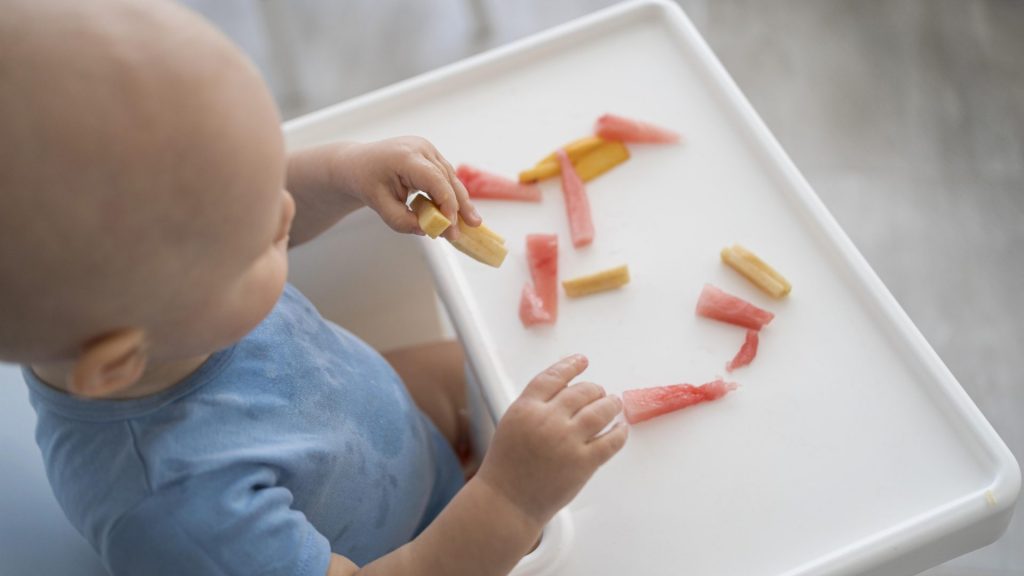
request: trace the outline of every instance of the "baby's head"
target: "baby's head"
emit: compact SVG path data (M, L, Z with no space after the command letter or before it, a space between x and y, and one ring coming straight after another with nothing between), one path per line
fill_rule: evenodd
M163 0L17 0L5 3L0 32L0 239L0 360L63 367L72 375L66 385L75 393L102 397L136 381L146 363L172 362L206 354L237 341L268 313L282 291L287 271L286 247L294 205L284 187L284 150L276 108L257 72L225 38L191 12Z

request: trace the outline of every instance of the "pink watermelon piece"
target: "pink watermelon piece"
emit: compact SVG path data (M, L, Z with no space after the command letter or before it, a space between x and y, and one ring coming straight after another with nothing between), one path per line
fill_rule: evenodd
M519 314L522 324L527 327L539 324L549 324L554 322L554 318L544 307L544 302L536 292L532 284L527 282L523 288L519 309Z
M595 127L595 133L602 138L624 142L643 143L677 143L681 141L681 136L675 132L650 123L611 114L604 114L597 121Z
M594 230L589 201L584 184L564 149L558 149L557 154L560 163L561 175L561 181L570 228L570 233L574 247L578 248L588 245L593 242Z
M757 352L759 341L758 331L748 329L746 333L745 340L742 346L733 359L726 364L726 370L730 372L736 369L750 364L755 357Z
M531 234L526 236L526 255L532 281L524 286L520 303L520 318L525 327L545 323L551 324L557 320L558 300L558 261L557 234Z
M719 379L698 386L682 384L627 390L622 394L623 410L627 422L634 424L700 403L719 399L737 388L737 384Z
M544 309L550 313L553 318L557 318L558 300L558 239L556 234L529 234L526 238L528 263L534 288L544 305Z
M717 320L738 325L754 330L759 330L774 318L774 314L758 307L738 297L729 294L710 284L705 284L697 304L696 312L700 315Z
M492 173L488 172L466 165L459 165L456 171L456 175L466 188L471 198L482 199L495 199L531 202L539 202L541 198L540 188L535 184L522 184L517 181Z

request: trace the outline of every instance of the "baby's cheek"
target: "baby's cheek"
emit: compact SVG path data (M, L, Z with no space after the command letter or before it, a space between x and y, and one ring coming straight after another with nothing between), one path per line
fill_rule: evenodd
M270 252L250 269L229 296L220 299L221 304L218 310L209 311L207 333L216 338L215 349L220 349L233 344L242 339L269 315L283 292L288 270L286 250L275 250Z
M275 249L258 272L251 280L251 284L245 291L245 296L239 306L238 315L240 335L236 339L241 339L264 319L270 313L282 294L287 277L288 267L286 249Z

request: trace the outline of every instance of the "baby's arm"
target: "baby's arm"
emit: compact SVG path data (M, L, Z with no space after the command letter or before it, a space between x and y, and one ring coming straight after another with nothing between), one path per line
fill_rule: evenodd
M543 524L525 515L514 505L484 483L474 478L464 487L425 531L415 540L393 552L359 569L353 563L338 555L333 555L327 576L376 575L434 575L469 576L506 575L536 541Z
M479 471L420 536L408 544L360 569L343 557L334 555L327 576L374 575L503 575L508 573L537 540L543 527L557 511L569 503L596 470L623 447L629 430L620 423L601 436L596 436L621 410L621 401L593 383L583 382L568 386L569 382L587 367L587 358L577 355L562 360L538 375L509 408L497 427L494 438Z
M457 212L469 225L478 225L481 221L468 197L468 193L445 158L426 140L416 137L399 137L372 143L340 142L300 150L289 155L286 187L295 199L296 213L290 235L292 248L314 238L349 213L363 206L370 206L391 228L404 233L421 233L416 218L404 205L408 193L415 190L427 192L452 222ZM446 235L458 234L457 228L452 226Z

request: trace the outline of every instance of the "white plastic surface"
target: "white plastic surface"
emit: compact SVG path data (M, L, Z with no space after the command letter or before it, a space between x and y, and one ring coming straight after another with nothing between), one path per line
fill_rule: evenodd
M478 201L487 224L506 237L511 252L499 271L476 263L441 242L424 240L435 279L481 383L484 397L499 414L537 371L570 352L584 352L592 361L586 376L616 394L628 388L709 380L724 373L724 364L743 342L743 330L694 316L694 304L707 281L777 313L763 333L757 360L731 375L742 387L727 398L635 426L625 450L598 472L570 507L574 538L560 549L558 574L712 574L717 576L775 574L909 574L991 542L1005 529L1020 487L1020 470L1014 458L800 176L677 6L651 0L624 4L523 41L305 117L287 126L292 148L338 138L370 139L410 133L430 138L449 159L512 176L563 143L588 134L596 117L607 111L648 120L685 133L686 146L631 146L632 159L588 184L596 231L595 244L579 251L571 247L558 180L544 183L542 204ZM628 262L633 282L621 290L574 301L562 296L557 326L526 330L516 316L520 292L528 278L523 237L534 232L559 233L561 277L565 278ZM719 262L718 250L736 241L755 251L787 276L795 287L787 300L773 301Z

